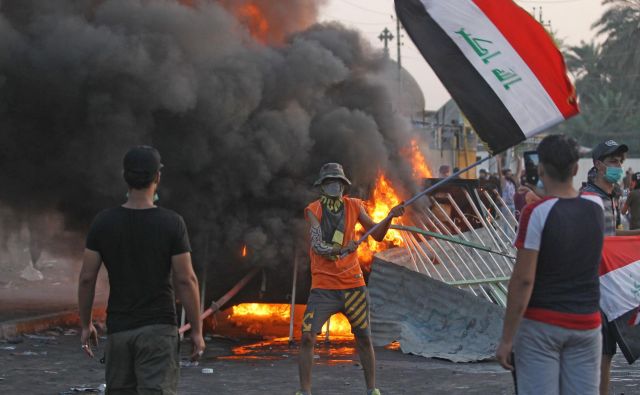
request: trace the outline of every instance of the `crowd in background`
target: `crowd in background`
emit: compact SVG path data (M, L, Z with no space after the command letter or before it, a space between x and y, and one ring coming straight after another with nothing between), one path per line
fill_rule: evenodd
M538 185L529 185L526 181L525 170L521 168L519 159L516 174L509 168L502 169L498 160L498 172L490 173L485 169L480 169L478 178L488 189L493 190L495 194L500 196L505 205L502 207L503 215L507 215L509 210L518 221L523 208L527 205L542 198L535 191L542 188ZM640 229L640 172L634 172L633 168L628 168L623 179L614 189L613 196L617 210L617 226L631 230ZM583 188L595 175L595 167L588 173L588 179L583 182Z

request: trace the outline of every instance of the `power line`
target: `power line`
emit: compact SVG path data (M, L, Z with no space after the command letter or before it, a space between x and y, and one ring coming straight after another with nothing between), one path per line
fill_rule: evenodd
M387 25L390 23L386 22L370 22L356 21L345 19L344 18L329 14L325 14L326 17L333 18L329 21L336 21L345 23L349 23L357 25L364 25L373 26L371 25L380 26Z
M353 7L366 11L382 15L390 15L390 12L383 12L364 7L347 0L341 0L342 2L352 6Z

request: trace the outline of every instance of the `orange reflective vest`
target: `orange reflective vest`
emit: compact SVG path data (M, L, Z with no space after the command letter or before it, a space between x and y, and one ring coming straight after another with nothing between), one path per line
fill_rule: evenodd
M344 258L335 260L328 259L323 256L316 254L311 247L309 251L311 264L312 283L311 288L328 289L345 289L359 287L365 285L363 274L357 256L357 252L350 254ZM343 197L345 214L345 222L343 246L347 245L351 240L355 240L355 226L358 221L360 209L363 203L360 199ZM320 222L322 218L322 207L319 200L308 205L305 209L305 219L308 219L308 213L312 213Z

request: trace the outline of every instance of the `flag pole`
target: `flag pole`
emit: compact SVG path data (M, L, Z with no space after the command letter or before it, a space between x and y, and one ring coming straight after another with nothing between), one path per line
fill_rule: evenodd
M489 160L496 155L490 155L485 158L478 161L466 167L455 172L449 176L437 182L433 185L429 187L422 191L403 203L401 207L406 207L412 204L417 200L422 197L463 173ZM391 219L390 213L387 217L372 227L360 237L360 239L356 242L356 246L360 245L363 242L374 232L387 220ZM343 254L339 257L344 258L349 254Z

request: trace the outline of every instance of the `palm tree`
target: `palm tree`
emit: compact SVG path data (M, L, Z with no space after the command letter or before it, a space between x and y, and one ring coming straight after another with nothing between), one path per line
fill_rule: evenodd
M640 49L637 44L640 39L640 0L604 0L603 4L611 5L593 26L598 35L606 37L602 45L602 50L601 54L602 62L606 69L612 88L626 91L634 98L640 97L640 92L636 92L640 82Z
M581 114L557 127L557 131L572 135L579 139L581 144L592 146L606 138L614 137L625 142L636 156L640 151L640 141L638 137L640 126L640 48L636 45L640 40L640 0L604 0L603 4L610 6L593 26L599 36L604 38L601 44L585 43L564 49L567 66L574 78L581 107Z
M601 54L602 48L593 42L587 43L581 42L579 46L573 46L566 48L564 54L567 66L574 79L579 99L582 103L586 103L594 101L594 95L600 91L601 87L606 81L605 69L601 61Z

